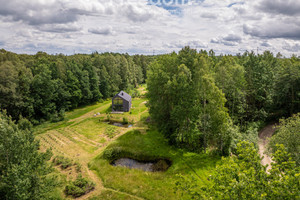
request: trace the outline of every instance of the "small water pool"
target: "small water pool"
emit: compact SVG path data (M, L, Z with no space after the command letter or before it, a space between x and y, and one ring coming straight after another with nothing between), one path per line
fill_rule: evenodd
M130 128L134 125L131 124L124 124L117 122L108 122L108 124L119 127Z
M114 166L120 166L129 168L134 169L139 169L144 171L151 172L165 171L170 167L171 163L172 162L166 159L159 159L155 161L148 161L150 162L143 161L139 161L129 158L121 158L116 160L111 163Z

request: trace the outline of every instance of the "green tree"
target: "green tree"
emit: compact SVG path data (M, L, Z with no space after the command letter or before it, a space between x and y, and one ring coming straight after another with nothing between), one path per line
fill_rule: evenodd
M297 114L287 119L283 119L281 120L275 135L270 139L269 146L269 150L274 154L277 150L278 146L275 145L279 144L283 144L285 147L287 152L291 154L291 157L295 160L297 165L300 166L300 113Z
M183 145L194 151L206 150L209 146L215 148L219 154L225 155L229 153L231 138L230 130L231 120L225 107L225 99L224 95L215 84L208 62L208 56L204 54L197 54L196 51L186 47L179 54L173 53L169 55L160 56L157 61L149 66L147 85L148 89L149 109L150 115L158 127L172 143Z
M227 101L225 106L229 109L229 113L232 119L236 122L243 123L243 118L245 118L246 104L246 86L247 88L245 77L245 71L243 66L237 64L234 59L230 56L224 56L217 64L214 68L215 72L215 76L216 84L222 91L225 95Z
M246 97L248 106L247 107L247 116L248 120L264 120L268 117L273 105L274 93L275 75L275 71L277 68L278 63L276 58L269 52L264 52L264 54L256 56L253 52L244 55L245 59L243 65L245 69L245 76L247 83L247 92Z
M20 115L29 119L36 124L44 120L56 120L63 117L64 111L78 107L80 105L85 105L114 95L121 90L126 90L130 91L144 81L144 76L143 71L148 63L148 57L141 56L143 61L135 62L132 56L125 54L103 53L104 54L93 53L92 55L78 54L70 56L66 56L62 54L50 55L44 52L39 52L35 55L28 55L24 54L20 55L10 52L4 50L0 50L0 108L6 110L16 121Z
M71 65L69 68L66 73L67 78L66 82L66 86L68 90L71 95L71 100L70 98L72 108L76 108L80 104L82 96L82 92L80 88L80 83L77 77L75 76L71 69Z
M17 92L18 80L18 73L16 68L11 62L7 61L0 65L0 97L1 95L0 102L0 108L5 109L9 109L10 112L16 111L15 107L15 103L16 105L20 99L20 98ZM15 117L19 115L14 116Z
M31 84L31 96L34 101L33 106L35 114L34 118L37 119L43 118L46 119L50 119L51 115L51 114L55 113L56 109L56 106L53 100L54 100L56 94L55 93L57 85L54 80L51 79L51 72L48 67L47 65L41 64L43 65L39 65L39 70L40 72L34 76L32 81Z
M0 193L1 199L13 200L17 199L22 200L27 200L44 199L49 198L49 194L52 190L56 182L49 174L53 169L46 163L51 157L50 151L43 153L39 153L39 143L35 140L32 132L27 128L30 128L28 121L20 120L20 127L17 126L3 111L0 115L0 189Z
M99 90L99 77L97 75L95 67L93 67L90 59L86 59L88 60L84 60L83 66L84 64L84 70L87 70L88 72L90 89L92 96L90 100L91 103L94 102L98 101L102 96Z
M278 69L276 74L275 85L274 106L274 110L276 113L276 117L291 116L292 114L300 112L300 60L294 57L290 59L285 59L281 60L280 65Z
M176 61L177 55L174 53L170 55L165 55L158 58L156 62L152 63L149 67L147 74L148 77L147 82L148 93L147 94L150 111L149 112L153 121L157 122L156 124L159 130L163 132L166 137L171 139L171 142L175 142L176 137L172 137L172 135L175 131L177 127L176 128L174 124L171 119L172 101L173 96L169 94L168 85L169 80L170 82L171 76L171 72L178 67Z

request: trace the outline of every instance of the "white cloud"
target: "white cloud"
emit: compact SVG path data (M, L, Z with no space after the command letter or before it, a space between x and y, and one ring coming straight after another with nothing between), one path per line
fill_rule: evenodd
M177 50L186 45L196 48L212 49L220 53L238 53L244 50L267 49L289 55L291 51L296 53L300 51L298 47L300 38L300 22L298 9L299 3L290 0L286 1L280 0L256 0L252 1L218 0L189 0L187 4L175 5L176 11L170 10L165 6L149 5L149 0L79 0L75 1L67 0L25 0L21 1L13 0L8 1L0 0L0 29L1 47L21 53L33 53L38 50L49 52L70 54L76 52L88 53L97 50L98 52L109 51L136 53L147 53L152 54L154 49L156 53L165 53Z
M285 42L283 48L284 49L290 52L299 52L300 50L300 43L292 44L288 44L290 43Z
M92 28L88 29L89 32L94 34L105 35L111 35L115 34L115 33L112 28L111 26L107 26L109 27L104 27Z

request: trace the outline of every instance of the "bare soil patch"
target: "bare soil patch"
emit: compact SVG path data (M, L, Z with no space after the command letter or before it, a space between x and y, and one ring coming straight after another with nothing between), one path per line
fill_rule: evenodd
M268 163L267 171L272 168L271 167L272 159L266 153L267 145L269 141L269 137L270 139L274 133L276 129L275 128L275 124L270 124L262 129L259 133L259 142L258 140L259 152L260 156L263 156L262 163L263 165L267 165Z

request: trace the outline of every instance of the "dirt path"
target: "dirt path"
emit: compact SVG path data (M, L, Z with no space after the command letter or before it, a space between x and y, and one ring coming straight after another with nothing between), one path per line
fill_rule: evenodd
M110 102L108 102L103 105L88 112L74 119L68 121L71 122L76 122L72 125L74 125L87 118L93 117L94 114L99 112L110 107Z
M259 152L260 156L263 156L262 163L263 165L267 165L268 163L267 172L270 168L271 170L271 165L272 159L266 154L265 153L267 147L266 147L268 143L268 139L272 136L275 131L275 124L270 124L262 129L259 133L259 139L258 143L259 147Z

